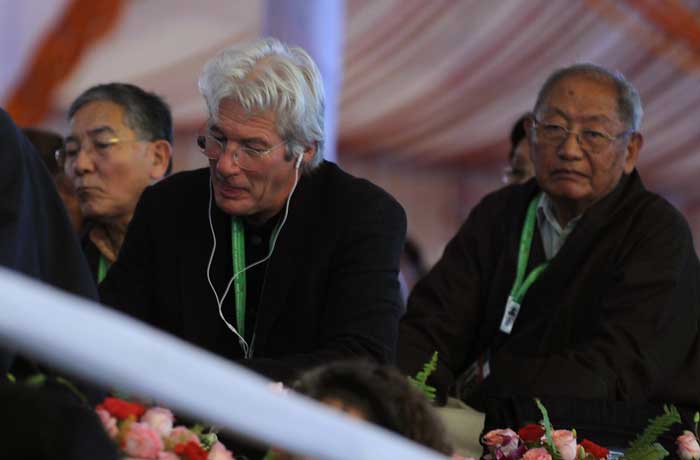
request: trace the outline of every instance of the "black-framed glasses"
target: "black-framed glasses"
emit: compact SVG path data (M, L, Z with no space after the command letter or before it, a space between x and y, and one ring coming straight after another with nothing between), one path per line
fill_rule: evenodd
M242 169L250 171L259 171L265 168L263 159L271 152L278 147L286 144L288 141L283 141L273 146L263 149L258 149L243 145L237 145L233 152L233 158L237 165ZM229 141L226 137L213 133L209 127L202 128L197 138L197 144L202 154L208 158L213 160L217 160L226 152Z
M559 145L568 139L569 136L573 134L581 148L591 153L599 153L606 149L613 142L636 131L631 128L615 136L610 135L601 131L585 128L577 132L570 130L563 126L553 123L544 123L532 117L533 125L536 132L538 141L551 145Z

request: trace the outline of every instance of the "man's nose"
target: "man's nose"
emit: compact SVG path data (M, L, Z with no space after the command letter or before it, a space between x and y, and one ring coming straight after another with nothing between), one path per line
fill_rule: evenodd
M229 144L216 161L216 169L221 175L226 176L240 174L242 171L238 163L238 146L234 145L231 147Z
M91 155L85 147L81 145L81 146L76 154L73 164L73 170L77 175L81 175L94 170L94 161Z
M583 151L578 140L578 133L573 132L569 131L565 139L559 144L557 151L558 156L563 159L570 160L575 160L579 159L583 157Z

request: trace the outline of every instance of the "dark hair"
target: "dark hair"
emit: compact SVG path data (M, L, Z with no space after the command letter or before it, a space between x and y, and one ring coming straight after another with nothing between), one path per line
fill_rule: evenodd
M114 103L124 108L126 125L144 139L150 141L165 140L173 144L173 135L172 118L169 106L161 97L154 93L145 91L137 86L127 83L113 83L95 85L85 91L74 100L68 111L68 118L72 119L79 110L88 103L105 101ZM172 157L165 174L170 174L172 167Z
M329 398L335 398L361 411L366 417L368 421L446 455L451 455L453 450L446 439L444 426L423 394L411 385L406 377L392 367L364 361L353 361L331 363L304 373L292 386L296 391L319 401Z
M63 141L61 136L53 132L32 128L22 128L23 133L36 149L48 170L54 176L62 172L55 157L55 152L63 146Z
M509 161L513 159L515 155L515 151L518 145L526 136L524 125L525 120L527 119L530 114L526 113L519 118L515 123L512 128L510 136L511 148L509 154Z

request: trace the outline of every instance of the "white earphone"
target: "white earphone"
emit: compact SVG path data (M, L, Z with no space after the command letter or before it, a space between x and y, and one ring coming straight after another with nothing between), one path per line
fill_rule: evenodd
M303 154L300 154L297 158L294 171L295 173L295 179L294 184L287 199L284 216L277 231L271 236L269 253L262 259L252 263L234 274L229 281L223 294L220 299L211 279L210 271L217 245L217 241L212 220L212 190L213 186L210 171L208 216L209 224L213 241L212 249L207 266L206 274L208 282L217 302L219 315L229 330L230 330L238 337L240 345L243 351L245 359L250 359L253 355L255 335L255 330L250 345L234 326L227 321L224 316L222 310L223 303L235 279L240 275L253 267L263 263L269 259L273 253L278 237L287 220L291 198L298 184L299 178L299 170L302 160Z

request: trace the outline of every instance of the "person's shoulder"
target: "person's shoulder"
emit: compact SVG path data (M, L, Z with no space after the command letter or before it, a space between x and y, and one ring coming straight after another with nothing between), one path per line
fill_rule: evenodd
M633 215L638 220L645 224L652 225L674 226L680 229L689 229L688 222L682 213L671 203L667 199L656 193L646 189L639 175L635 172L629 179L626 196L624 200L625 204L622 208L622 215Z
M491 192L484 196L470 212L470 216L489 219L494 218L505 224L508 220L507 216L513 216L518 223L522 221L520 214L524 213L529 203L540 191L540 190L534 178L523 184L510 185Z
M199 206L208 199L209 168L200 169L175 173L146 188L142 194L139 205L143 209L148 210L148 213L160 216L169 216L176 218L194 207Z
M200 169L177 172L161 180L149 188L159 193L176 194L187 194L189 188L201 185L206 185L209 181L209 168L205 167ZM206 186L204 188L206 192Z
M360 207L371 208L378 206L392 208L403 213L403 208L392 195L379 186L366 179L355 176L343 170L336 164L325 160L318 168L311 173L311 180L317 182L324 196L331 199L341 205L345 205L350 208Z

